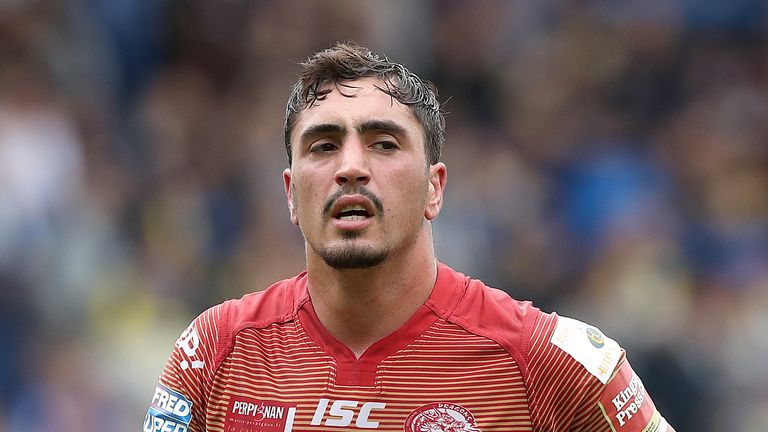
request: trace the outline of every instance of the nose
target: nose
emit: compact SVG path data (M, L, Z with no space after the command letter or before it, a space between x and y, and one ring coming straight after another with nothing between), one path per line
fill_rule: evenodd
M349 184L354 184L359 183L364 185L368 183L370 179L370 172L368 168L366 155L364 147L358 142L348 142L343 146L339 152L339 164L335 174L335 180L338 185L343 186Z

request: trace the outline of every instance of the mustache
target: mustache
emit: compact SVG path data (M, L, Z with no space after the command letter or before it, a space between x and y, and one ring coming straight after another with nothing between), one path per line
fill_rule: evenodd
M341 196L358 194L368 198L373 204L379 216L383 213L383 204L380 198L364 186L353 186L351 187L344 187L338 190L328 198L324 206L322 214L328 217L334 204Z

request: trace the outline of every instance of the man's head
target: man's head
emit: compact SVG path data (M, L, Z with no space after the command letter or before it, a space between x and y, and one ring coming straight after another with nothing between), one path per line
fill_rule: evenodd
M400 66L378 58L365 48L344 44L316 54L308 61L288 104L286 119L286 143L290 164L283 174L292 222L300 227L306 241L308 266L321 262L334 269L355 269L375 266L390 258L407 260L434 254L429 223L439 214L446 177L446 166L438 160L443 138L443 119L436 100L434 88Z
M291 133L301 111L324 99L333 87L342 93L345 85L351 81L363 78L375 78L383 84L380 90L404 105L409 106L424 130L425 138L424 145L428 164L436 164L440 159L444 140L445 120L437 98L437 89L431 82L423 80L400 64L389 61L386 57L382 58L365 48L352 43L338 43L332 47L316 53L302 64L303 69L299 79L295 84L287 104L284 125L284 138L289 165L292 161Z

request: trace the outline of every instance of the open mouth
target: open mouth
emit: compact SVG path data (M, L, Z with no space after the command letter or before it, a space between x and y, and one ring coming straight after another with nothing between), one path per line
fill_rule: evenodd
M349 205L342 208L338 211L334 213L333 217L340 220L347 221L359 221L364 220L372 216L367 209L363 206L359 204L354 205Z
M327 215L331 218L333 226L337 229L346 232L363 230L369 226L374 222L374 218L379 216L383 210L379 200L375 196L372 198L359 194L352 195L342 195L330 202L334 204L327 206Z

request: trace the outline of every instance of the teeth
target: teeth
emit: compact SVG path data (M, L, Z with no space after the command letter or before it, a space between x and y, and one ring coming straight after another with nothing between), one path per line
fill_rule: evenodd
M355 221L362 220L366 219L366 217L361 215L344 215L340 217L341 220L350 221Z
M340 209L337 217L342 220L349 221L361 221L366 219L369 215L368 211L363 205L359 204L350 204Z
M341 212L350 211L366 211L365 207L361 205L357 204L355 205L353 205L347 206L341 209Z

